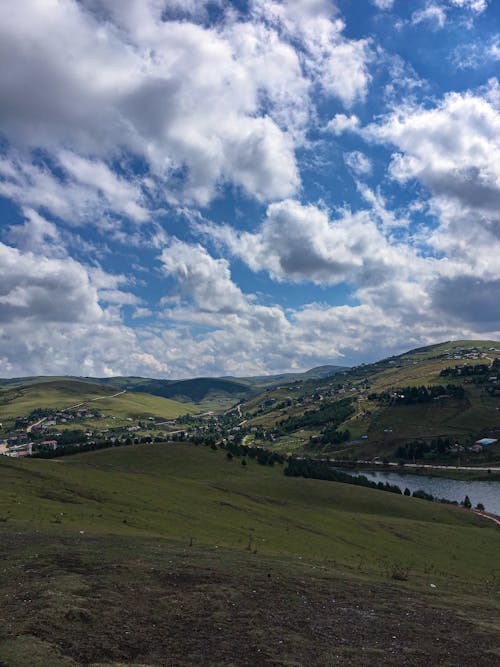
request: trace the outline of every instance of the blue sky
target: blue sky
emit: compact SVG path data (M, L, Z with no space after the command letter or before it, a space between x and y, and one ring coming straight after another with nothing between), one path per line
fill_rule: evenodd
M305 369L323 363L354 364L455 337L500 338L500 4L494 0L255 0L241 1L215 0L23 0L0 5L0 375L62 374L173 377L258 374Z

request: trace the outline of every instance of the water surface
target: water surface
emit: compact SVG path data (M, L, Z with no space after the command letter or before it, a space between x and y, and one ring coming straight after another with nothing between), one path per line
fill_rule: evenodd
M381 470L348 469L342 468L343 472L355 475L365 475L370 481L397 484L403 492L406 486L411 491L422 490L437 497L459 502L463 501L467 494L475 508L478 503L482 503L487 511L500 516L500 481L477 481L457 480L445 478Z

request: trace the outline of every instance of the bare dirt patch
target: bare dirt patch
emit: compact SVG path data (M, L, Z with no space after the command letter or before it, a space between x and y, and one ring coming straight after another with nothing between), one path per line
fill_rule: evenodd
M456 614L447 600L393 584L350 578L323 565L205 547L185 547L174 543L117 538L79 539L1 535L5 568L0 578L2 601L0 609L0 665L16 667L16 646L23 647L22 637L37 645L39 651L61 656L61 664L92 665L253 665L383 665L490 667L498 664L491 632ZM489 611L476 607L474 615L486 617Z

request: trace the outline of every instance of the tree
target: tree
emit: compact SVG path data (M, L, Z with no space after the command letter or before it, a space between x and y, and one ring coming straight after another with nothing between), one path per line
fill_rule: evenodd
M469 509L472 507L472 504L468 495L466 495L462 504L463 504L463 507Z
M407 496L411 496L411 492L409 488L407 486L404 490L404 495Z
M485 509L485 505L484 507L483 503L479 502L476 506L476 509L480 511L484 511Z

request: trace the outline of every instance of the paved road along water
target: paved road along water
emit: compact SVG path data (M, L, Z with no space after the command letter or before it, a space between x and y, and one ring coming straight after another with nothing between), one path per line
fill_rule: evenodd
M500 516L500 481L469 481L403 473L382 470L378 471L359 469L354 471L342 468L343 472L356 475L364 475L369 479L376 482L387 482L398 485L402 491L407 487L413 492L420 489L437 497L462 502L467 494L473 505L482 502L487 511Z

